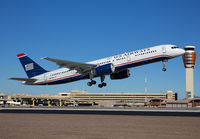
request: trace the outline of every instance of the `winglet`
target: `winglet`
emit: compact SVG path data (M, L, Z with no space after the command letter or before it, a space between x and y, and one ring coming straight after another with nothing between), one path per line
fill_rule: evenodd
M17 54L17 57L20 58L26 56L26 54L24 53L20 53L22 54Z

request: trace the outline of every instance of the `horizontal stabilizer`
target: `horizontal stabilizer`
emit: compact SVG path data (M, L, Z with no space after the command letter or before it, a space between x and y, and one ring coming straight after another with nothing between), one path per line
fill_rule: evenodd
M31 82L35 82L37 79L24 78L8 78L11 80L24 81Z

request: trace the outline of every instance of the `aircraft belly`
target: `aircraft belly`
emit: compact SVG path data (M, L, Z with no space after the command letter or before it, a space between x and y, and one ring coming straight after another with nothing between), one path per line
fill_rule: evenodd
M86 76L82 75L78 75L76 76L65 78L63 78L59 80L56 80L48 82L42 84L40 85L45 85L45 84L49 85L53 85L67 83L79 80L84 79L86 79Z

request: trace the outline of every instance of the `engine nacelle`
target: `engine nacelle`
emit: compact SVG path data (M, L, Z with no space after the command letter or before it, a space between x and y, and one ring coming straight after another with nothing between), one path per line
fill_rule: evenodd
M112 63L108 63L110 64L107 64L100 66L95 69L96 72L94 72L98 75L104 75L113 73L115 70L115 68L113 64Z
M111 81L112 80L122 79L130 77L130 70L128 69L120 71L119 72L110 74Z

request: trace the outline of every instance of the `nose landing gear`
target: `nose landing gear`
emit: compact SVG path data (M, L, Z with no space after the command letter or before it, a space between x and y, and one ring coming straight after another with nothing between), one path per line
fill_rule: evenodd
M166 70L166 68L161 69L165 72Z
M161 70L165 72L167 70L166 67L165 69L167 60L163 60L162 62L163 64L163 69Z

